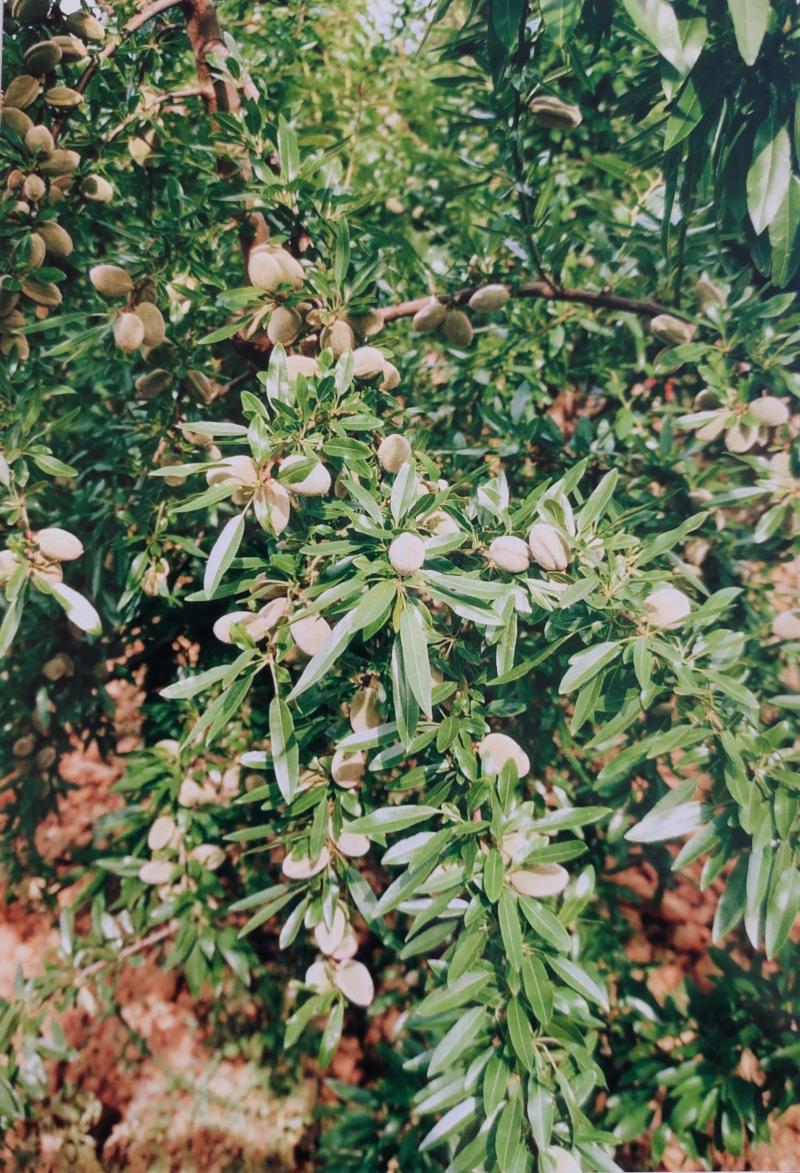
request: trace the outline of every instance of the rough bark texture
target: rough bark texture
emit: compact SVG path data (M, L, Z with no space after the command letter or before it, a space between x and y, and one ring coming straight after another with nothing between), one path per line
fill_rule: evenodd
M599 292L559 287L544 281L533 281L511 287L512 298L528 298L579 303L602 309L614 309L650 318L660 314L669 314L675 317L684 318L682 314L649 299L635 299L617 295L610 291ZM423 297L385 308L382 312L386 322L412 316L429 303L430 297ZM460 291L445 301L452 305L465 305L478 287L474 286Z

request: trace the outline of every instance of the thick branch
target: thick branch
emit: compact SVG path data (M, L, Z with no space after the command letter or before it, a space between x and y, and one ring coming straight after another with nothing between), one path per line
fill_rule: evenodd
M609 292L596 292L588 290L564 288L552 285L545 281L534 281L511 287L512 298L528 298L577 303L600 309L614 309L651 318L661 313L681 318L685 316L652 300L629 298ZM429 303L430 297L423 297L384 308L382 312L385 323L412 316ZM448 304L461 305L466 304L478 287L460 290L453 297L440 299Z
M232 79L215 75L208 62L209 54L225 60L230 54L224 42L214 6L211 0L183 0L183 6L186 17L187 32L195 60L198 79L202 88L209 93L207 105L210 113L222 112L237 113L241 105L237 87ZM242 88L248 98L256 100L258 93L250 78L245 75L242 81Z
M214 5L210 0L184 0L182 5L186 18L187 35L194 55L197 75L208 113L211 117L218 112L237 114L241 108L239 91L232 78L218 74L211 67L208 58L212 55L224 60L230 55L223 40ZM250 249L256 244L269 240L269 232L264 216L258 212L249 212L247 218L250 228L250 237L241 241L246 265ZM252 176L251 167L246 157L239 157L235 170L245 182ZM242 89L247 97L254 101L259 95L250 78L245 75L242 81Z

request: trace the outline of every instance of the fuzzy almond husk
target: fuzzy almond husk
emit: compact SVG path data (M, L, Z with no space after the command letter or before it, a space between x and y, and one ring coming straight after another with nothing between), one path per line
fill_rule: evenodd
M134 383L135 392L138 397L146 400L154 398L168 389L172 383L172 376L170 372L164 369L156 368L137 377Z
M22 291L29 299L37 304L50 308L54 308L61 304L62 296L58 286L50 282L41 281L29 276L22 278L21 286Z
M301 288L305 280L305 275L302 264L284 248L273 249L270 254L280 270L281 282L291 285L295 289Z
M379 386L381 390L386 392L394 390L400 385L401 378L399 370L392 362L385 360L383 367L383 378Z
M109 264L97 264L90 269L90 280L97 291L103 296L110 298L126 297L133 289L133 280L129 273L120 266Z
M384 326L383 314L378 309L372 309L360 314L348 314L346 320L357 337L365 339L373 337L380 333Z
M19 334L3 335L0 335L0 352L4 357L8 357L13 349L16 349L18 358L20 362L26 361L30 354L30 347L27 338L23 335Z
M308 656L314 656L326 642L331 632L330 626L323 616L316 614L291 622L289 626L291 635L299 649Z
M691 611L691 601L685 593L674 587L665 586L656 589L647 596L644 601L644 611L652 627L661 628L673 628L679 626L689 615Z
M25 324L25 319L23 314L19 311L15 309L10 312L0 317L0 334L11 334L22 328Z
M90 41L102 41L105 37L105 31L102 24L90 13L83 11L79 11L67 16L67 25L70 31Z
M448 341L457 346L462 347L469 346L473 339L474 334L472 325L466 314L459 310L452 310L447 312L444 320L443 329L444 334Z
M52 40L56 42L61 49L62 55L61 60L63 64L73 63L85 59L88 55L88 50L86 46L80 38L71 34L63 34L52 37Z
M346 351L355 349L355 337L353 331L346 321L338 319L321 331L320 338L320 344L322 348L329 348L337 358Z
M14 262L16 266L34 270L40 268L44 262L46 253L46 247L43 238L37 232L32 232L19 242L13 251Z
M505 305L510 299L510 288L503 284L490 284L476 290L469 299L469 307L478 312L486 313L494 311Z
M20 294L18 290L4 289L4 283L9 279L7 274L0 278L0 317L3 317L11 313L19 302Z
M528 545L521 539L510 535L496 538L490 544L488 554L490 561L496 566L510 573L523 573L529 568L530 556Z
M24 139L27 133L33 128L34 124L31 118L21 110L17 108L9 106L3 106L2 111L2 124L4 128L9 128L22 138Z
M528 544L535 562L548 571L562 571L566 569L570 560L570 552L566 541L555 527L546 523L535 523L529 531Z
M357 347L353 354L353 372L356 378L370 378L382 373L386 361L384 355L377 347L367 346Z
M62 175L51 179L49 190L49 199L52 204L64 198L67 193L71 190L74 180L74 176L70 175Z
M527 754L515 740L506 734L498 733L490 733L483 738L478 747L478 753L487 772L491 774L499 774L507 761L514 761L519 779L523 777L530 771L530 760Z
M50 7L50 0L14 0L11 6L11 15L21 24L31 24L41 21L48 15Z
M250 253L247 271L250 284L256 288L271 292L277 288L282 279L280 266L270 253L257 249Z
M46 559L59 562L77 559L83 554L84 548L80 539L70 532L60 527L48 527L39 531L35 536L36 543L41 553Z
M651 333L660 340L668 343L680 345L691 342L696 328L692 323L668 314L660 314L653 317L649 323Z
M21 74L10 82L4 94L3 104L23 111L34 102L41 91L41 85L38 78L29 74Z
M290 345L297 337L302 327L302 318L296 310L281 306L277 306L270 316L267 328L267 334L270 341L275 345Z
M44 92L44 99L47 104L57 108L74 108L81 104L84 100L83 94L79 91L67 86L54 86Z
M24 65L30 74L37 76L41 76L50 72L59 64L62 58L62 50L57 41L48 39L33 44L26 50L23 56Z
M413 574L423 566L425 559L426 552L424 543L417 535L409 533L403 533L393 540L389 547L388 556L391 565L396 572L403 576Z
M377 451L378 460L382 468L386 471L394 474L398 472L403 465L412 458L412 448L408 440L402 434L389 434L381 442Z
M316 360L312 357L305 355L288 355L286 361L286 365L287 375L290 382L301 374L307 378L314 378L319 372L319 368Z
M38 174L30 174L26 176L22 186L22 193L25 199L33 203L38 203L47 194L47 186L44 180Z
M86 199L93 202L104 203L111 203L114 194L113 187L105 177L93 174L86 177L81 184L81 192Z
M582 121L582 115L579 107L552 96L541 95L532 101L529 108L537 124L549 128L566 130L576 128Z
M776 427L787 423L790 417L789 408L783 400L774 396L766 396L749 403L748 412L757 419L760 424L769 427Z
M37 232L45 242L47 252L54 257L63 258L67 257L72 253L74 245L71 237L68 232L55 221L45 221L37 223Z
M144 301L135 306L134 312L143 323L145 332L144 339L144 344L152 349L165 341L166 337L165 321L158 307L150 301Z
M24 136L25 147L30 153L35 154L42 152L51 152L54 148L54 140L49 128L43 125L32 125L27 131ZM5 111L3 119L5 122Z
M417 333L429 333L435 331L443 324L447 314L447 307L433 296L429 302L412 317L412 330Z
M209 402L213 398L214 387L211 381L203 372L195 370L190 370L184 378L183 383L186 389L205 402Z
M132 352L138 349L144 342L145 330L144 324L138 316L131 312L123 312L115 320L113 330L114 340L117 347L125 352Z
M77 151L65 149L56 149L47 153L40 161L38 165L39 170L43 175L52 176L61 176L71 174L80 166L80 156Z

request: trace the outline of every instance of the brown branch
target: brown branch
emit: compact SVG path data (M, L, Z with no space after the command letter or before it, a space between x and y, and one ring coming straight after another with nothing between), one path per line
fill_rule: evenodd
M651 318L660 314L666 314L686 320L685 315L651 300L629 298L609 292L598 292L582 289L563 288L544 281L533 281L511 287L512 299L539 299L577 303L600 309L614 309ZM431 297L422 297L385 308L381 311L385 322L412 316L429 303ZM444 303L457 306L467 303L478 287L471 287L460 291L450 297L440 298Z
M167 92L148 98L147 103L141 106L104 136L103 143L107 144L111 142L130 125L140 117L144 117L153 110L171 102L180 102L187 98L200 96L205 97L204 91L198 86L194 86Z
M119 37L110 37L99 52L89 63L74 87L77 92L84 93L99 69L102 62L108 59L130 36L151 19L161 13L179 5L183 0L155 0L152 4L138 12L124 25ZM53 123L51 129L55 141L61 133L72 110L67 108Z
M125 947L111 957L96 961L78 971L79 976L83 978L93 975L110 965L126 959L141 952L167 939L176 932L176 924L168 924L136 942Z
M214 4L209 0L182 0L187 26L187 33L194 56L200 86L209 92L208 104L209 113L223 112L238 113L241 107L238 88L232 78L215 75L208 61L209 54L225 60L230 54L223 40ZM251 80L246 74L242 81L242 89L248 99L255 100L259 93Z
M123 29L123 39L129 36L158 14L178 5L182 0L154 0L154 3L144 8L140 11L127 22Z
M186 17L187 34L194 56L197 75L207 110L213 123L213 116L218 112L237 114L241 109L239 90L231 77L214 72L208 60L210 54L224 61L230 54L223 40L214 4L209 0L183 0L182 6ZM269 230L264 217L259 211L246 214L250 233L241 239L245 268L251 247L269 239ZM234 169L245 182L251 178L252 170L247 157L240 157ZM257 100L258 92L251 79L246 74L242 81L242 88L246 98ZM220 175L230 174L220 163Z

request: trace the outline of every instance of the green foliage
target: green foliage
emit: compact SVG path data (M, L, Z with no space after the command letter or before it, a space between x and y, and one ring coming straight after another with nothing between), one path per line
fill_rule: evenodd
M61 941L70 981L55 986L52 969L8 1007L0 1108L3 1127L32 1112L43 1054L38 1006L60 1007L129 948L157 944L193 991L270 1004L289 1055L307 1047L327 1070L343 1036L394 1018L393 1038L375 1047L380 1074L357 1089L329 1079L338 1107L321 1113L320 1168L568 1171L617 1169L615 1151L652 1126L655 1088L667 1088L651 1156L656 1165L670 1136L702 1160L766 1134L766 1118L797 1098L792 928L799 910L796 693L797 606L771 594L797 550L800 490L796 429L800 186L795 128L798 24L789 3L686 4L503 0L469 6L396 4L254 6L227 0L218 13L226 38L196 76L183 8L169 9L119 38L87 42L86 57L58 64L60 84L85 87L84 103L64 115L37 94L26 110L81 155L73 182L20 205L20 175L47 176L47 160L4 123L0 154L7 189L0 229L9 259L0 300L3 525L4 855L11 885L45 874L53 892L87 876L69 908L92 926ZM666 889L679 871L722 890L712 928L718 979L657 1004L628 962L607 876L648 859ZM38 856L36 827L65 795L58 759L74 737L111 742L111 677L143 688L144 743L115 787L122 800L66 868ZM27 25L14 5L5 70L17 77L29 45L70 28L55 8ZM36 230L57 219L75 245L58 265L37 259ZM482 313L469 300L484 285L506 286L508 303ZM406 322L433 294L442 301L441 330ZM110 298L95 265L121 266L123 293ZM53 283L62 304L43 305L39 283ZM764 1083L735 1072L754 1055ZM259 1045L271 1057L281 1044L272 1032Z

